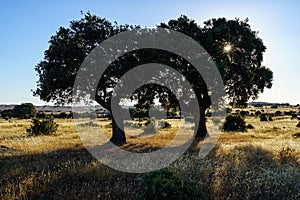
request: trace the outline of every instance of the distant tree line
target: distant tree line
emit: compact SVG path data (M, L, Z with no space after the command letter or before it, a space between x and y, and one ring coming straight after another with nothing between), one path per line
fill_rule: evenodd
M31 103L23 103L20 105L16 105L13 109L9 109L1 111L1 117L5 119L15 118L22 119L29 119L35 116L36 114L36 110L33 104Z

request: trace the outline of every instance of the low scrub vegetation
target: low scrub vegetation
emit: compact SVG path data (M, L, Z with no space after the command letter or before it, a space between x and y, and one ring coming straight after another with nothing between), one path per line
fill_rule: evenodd
M296 126L297 123L288 116L274 116L275 122L260 122L259 117L249 116L245 118L237 117L245 121L247 132L222 132L217 144L205 158L200 159L197 153L186 153L165 169L154 172L142 174L133 174L120 172L105 166L94 158L84 147L76 131L76 127L71 119L56 119L55 121L59 126L54 134L44 136L44 134L28 137L27 129L32 127L32 121L25 119L11 119L7 121L0 118L0 139L1 143L0 160L0 199L120 199L187 199L244 199L299 199L300 177L300 165L299 130ZM180 119L165 119L171 126L160 130L151 137L128 136L127 143L120 148L129 151L139 153L150 152L161 148L174 138L174 134L180 126ZM111 129L111 121L104 119L97 119L92 123L82 120L80 127L92 126L96 129L101 128L110 139ZM130 120L128 125L135 123L142 123L138 128L142 133L146 121L141 122ZM207 123L214 125L215 119L208 117ZM250 130L250 124L255 128Z
M246 131L246 123L244 119L245 118L243 118L239 115L230 115L226 116L226 117L223 129L225 131L238 131L242 132Z
M145 174L142 178L142 189L141 193L142 199L147 200L159 199L162 200L176 199L187 200L197 200L206 199L203 193L199 189L195 183L183 178L174 172L166 168L166 169L161 170Z
M32 124L29 129L27 129L28 134L31 136L43 135L47 135L54 134L57 130L58 125L55 121L54 123L54 118L51 116L48 115L43 118L38 118L36 117L32 118Z

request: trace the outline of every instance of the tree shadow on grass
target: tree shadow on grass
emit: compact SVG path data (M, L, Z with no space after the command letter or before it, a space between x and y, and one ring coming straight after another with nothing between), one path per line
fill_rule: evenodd
M198 159L196 154L188 154L171 165L185 177L197 182L202 191L206 192L210 199L300 199L300 173L299 162L293 154L289 153L275 153L258 146L248 145L243 146L237 146L230 149L225 149L221 146L217 146L210 152L206 158L202 159Z
M133 174L117 171L102 164L98 161L84 148L78 148L74 149L68 149L58 150L46 153L27 155L12 155L4 157L0 157L0 199L138 199L141 186L141 177L144 174ZM178 160L170 166L178 172L184 177L196 182L199 188L211 199L299 199L300 194L299 190L300 186L300 173L299 162L291 151L287 148L276 154L261 147L250 145L244 145L225 150L221 147L216 147L203 159L198 158L196 153L186 153ZM136 147L131 143L127 148L134 148L143 149L143 152L152 151L160 147L154 147L140 146ZM107 145L106 151L110 150ZM174 149L170 148L168 150L172 151Z
M143 174L132 174L118 171L110 168L102 164L95 158L94 158L86 148L76 148L72 149L65 149L57 150L45 153L33 154L28 155L14 154L0 157L0 199L137 199L139 194L139 190L141 186L140 178ZM134 153L147 153L155 151L162 147L128 144L123 146L123 150L127 150ZM99 154L107 152L114 151L116 147L108 143L101 146ZM173 153L174 149L170 148L166 150Z
M128 174L114 170L105 166L100 163L84 148L79 148L75 149L70 149L58 150L46 153L27 155L20 155L0 157L0 199L89 199L113 199L119 197L127 197L131 199L136 197L136 191L139 188L138 175Z

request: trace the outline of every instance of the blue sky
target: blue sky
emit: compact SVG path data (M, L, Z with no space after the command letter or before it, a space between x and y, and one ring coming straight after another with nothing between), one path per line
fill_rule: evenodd
M207 19L222 17L229 19L237 18L244 19L248 17L252 30L259 30L259 36L267 47L263 64L272 69L274 73L274 83L272 89L268 89L259 97L258 101L264 101L295 104L300 103L300 94L299 89L300 77L300 24L299 19L300 1L260 1L256 0L248 1L239 1L235 0L227 1L184 1L168 0L136 1L132 0L120 1L113 0L93 1L66 0L62 1L57 0L47 1L34 0L21 1L12 0L1 3L0 22L0 104L18 104L24 102L30 102L40 105L46 104L32 95L31 89L35 89L37 77L33 67L43 58L43 53L47 49L49 39L57 31L60 26L68 26L71 20L79 20L82 16L79 11L91 13L119 23L138 24L143 26L152 27L162 22L177 18L182 14L194 19L200 25Z

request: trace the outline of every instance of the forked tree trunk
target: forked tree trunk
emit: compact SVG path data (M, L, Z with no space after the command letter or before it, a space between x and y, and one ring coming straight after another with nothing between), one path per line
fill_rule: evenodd
M112 138L109 140L113 143L118 146L126 143L126 137L124 131L123 131L124 129L123 120L122 123L120 124L119 125L123 127L119 127L115 120L114 121L114 116L111 116L112 120Z

